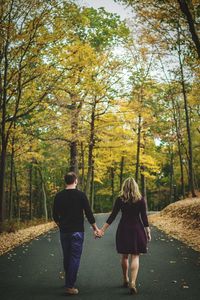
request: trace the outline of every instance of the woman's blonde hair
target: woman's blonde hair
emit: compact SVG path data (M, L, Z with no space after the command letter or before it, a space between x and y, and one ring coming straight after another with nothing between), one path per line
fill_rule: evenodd
M140 193L138 185L134 179L135 178L129 177L123 182L122 187L120 194L120 196L124 202L127 202L134 203L140 200L141 200L142 197Z

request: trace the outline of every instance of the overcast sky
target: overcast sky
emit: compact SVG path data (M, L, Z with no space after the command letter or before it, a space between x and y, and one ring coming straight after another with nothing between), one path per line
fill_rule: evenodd
M131 10L122 5L118 3L116 3L112 0L79 0L78 2L82 4L83 5L87 6L91 6L95 8L104 7L105 7L106 10L113 13L117 13L123 19L130 17L131 13Z

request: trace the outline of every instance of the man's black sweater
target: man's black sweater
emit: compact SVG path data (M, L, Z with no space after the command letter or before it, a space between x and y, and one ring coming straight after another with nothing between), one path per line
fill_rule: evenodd
M54 201L53 210L53 217L54 221L59 225L60 231L64 233L75 232L84 232L84 219L83 210L90 224L95 223L95 219L92 212L86 195L82 192L76 189L65 189L56 194Z

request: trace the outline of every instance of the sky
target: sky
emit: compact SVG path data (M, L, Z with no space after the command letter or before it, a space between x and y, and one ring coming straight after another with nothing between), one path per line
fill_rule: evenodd
M126 7L127 6L122 5L118 3L115 3L114 0L79 0L78 2L83 5L96 8L103 7L105 7L106 11L117 14L123 19L131 17L131 9Z

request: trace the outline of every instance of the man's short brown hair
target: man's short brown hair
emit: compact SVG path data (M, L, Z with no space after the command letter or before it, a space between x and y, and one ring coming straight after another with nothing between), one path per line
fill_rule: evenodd
M71 172L67 173L64 177L65 183L68 185L73 184L77 178L77 176L74 172Z

